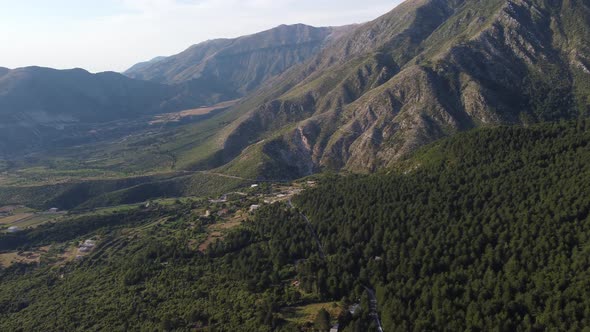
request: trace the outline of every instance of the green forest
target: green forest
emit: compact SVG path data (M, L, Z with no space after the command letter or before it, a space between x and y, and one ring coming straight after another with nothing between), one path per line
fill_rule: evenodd
M341 331L376 331L376 322L370 293L375 292L378 315L385 331L426 331L435 330L504 331L589 330L590 322L590 120L580 120L523 127L500 127L472 130L427 146L394 168L372 175L320 175L318 187L304 191L293 199L293 207L285 202L266 205L205 252L190 250L189 241L200 236L210 221L200 219L192 212L201 202L183 202L155 208L137 208L118 213L81 217L68 223L49 225L17 235L1 235L0 243L11 250L96 236L102 239L98 248L86 259L57 267L42 259L39 265L16 264L0 272L0 331L142 330L146 331L325 331L338 322ZM313 324L299 325L286 318L284 309L335 300L343 309L337 316L320 309ZM347 309L359 305L353 314Z

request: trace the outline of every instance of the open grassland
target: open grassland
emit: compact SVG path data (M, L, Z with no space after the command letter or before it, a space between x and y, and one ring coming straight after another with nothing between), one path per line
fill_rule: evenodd
M212 106L196 108L173 113L169 113L155 116L153 120L149 122L151 125L172 122L176 122L180 121L185 118L190 117L207 115L212 113L212 112L221 110L232 106L240 100L233 100L220 103Z
M321 309L326 309L332 318L338 317L343 310L341 306L338 302L326 302L322 303L317 303L294 307L289 307L281 309L281 314L285 320L292 322L300 326L304 325L308 323L313 323L318 313Z
M1 218L0 219L0 225L9 225L17 222L22 221L31 217L35 214L31 213L20 213Z

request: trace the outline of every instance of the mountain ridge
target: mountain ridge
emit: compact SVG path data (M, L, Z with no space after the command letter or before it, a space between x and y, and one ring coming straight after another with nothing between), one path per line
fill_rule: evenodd
M124 73L130 77L169 84L173 84L191 81L203 82L208 81L217 81L230 86L235 90L244 95L255 90L269 80L293 66L303 62L320 50L322 46L333 34L337 35L347 27L322 27L318 28L302 24L281 25L272 29L249 35L231 39L213 39L192 46L180 53L155 62L140 65L139 69L132 67Z
M418 147L450 134L474 127L498 124L522 124L576 117L589 111L587 61L582 50L586 50L590 42L584 31L589 31L590 9L582 2L507 1L487 0L461 1L416 0L405 2L389 13L350 32L344 37L328 45L315 57L305 64L286 73L270 88L242 103L243 116L218 137L227 171L240 169L240 160L256 160L260 167L253 173L264 174L265 164L277 164L290 169L294 177L307 175L325 168L367 172L390 166ZM581 22L572 28L568 21ZM361 48L368 43L374 47Z

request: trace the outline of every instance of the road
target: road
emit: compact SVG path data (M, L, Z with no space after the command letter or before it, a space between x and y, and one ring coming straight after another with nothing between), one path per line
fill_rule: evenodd
M235 179L249 181L256 181L256 180L244 178L243 177L235 176L219 173L207 171L197 171L197 173L205 174L209 175L213 175L230 179Z
M378 306L377 299L374 291L368 287L364 286L369 296L370 304L370 315L374 320L377 326L377 331L379 332L383 332L383 330L378 312L377 308Z
M320 255L323 260L325 260L325 254L322 246L318 236L313 227L313 226L307 216L300 212L299 213L303 218L306 221L308 228L314 237L318 246ZM290 197L288 200L288 206L293 209L295 209L294 205L293 205Z
M197 173L217 176L226 178L230 179L234 179L248 181L255 183L289 183L293 181L293 179L254 179L246 178L238 176L228 175L227 174L208 171L182 171L186 174L192 174Z

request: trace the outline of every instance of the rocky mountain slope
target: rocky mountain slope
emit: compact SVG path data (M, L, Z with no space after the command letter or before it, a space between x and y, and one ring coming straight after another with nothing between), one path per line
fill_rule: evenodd
M124 73L130 77L162 83L172 84L190 81L193 87L206 86L214 82L219 85L230 87L231 90L243 95L256 89L270 79L282 73L293 66L303 62L319 52L324 44L330 39L346 28L317 28L299 24L297 25L283 25L267 31L234 39L220 39L212 40L195 45L179 54L164 58L157 58L149 62L137 64Z
M331 41L320 53L305 64L289 71L269 87L237 106L244 115L216 138L219 150L213 157L221 163L232 161L221 169L231 173L247 171L249 176L273 177L277 174L301 176L326 168L366 172L389 166L418 147L450 134L475 127L502 124L524 124L568 118L590 113L590 6L586 1L573 0L409 0L382 17L353 29L340 38Z

